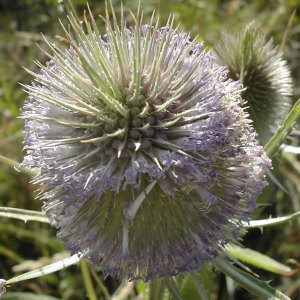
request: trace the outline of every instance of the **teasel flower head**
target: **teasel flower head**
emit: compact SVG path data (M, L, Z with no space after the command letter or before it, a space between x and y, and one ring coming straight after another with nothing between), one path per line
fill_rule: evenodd
M171 19L163 28L153 23L153 18L148 25L141 25L141 18L136 16L135 27L127 27L122 19L119 26L113 13L113 22L106 16L106 32L101 35L92 16L82 23L69 11L69 21L73 34L65 33L70 46L66 51L49 43L52 52L46 65L39 64L40 69L31 85L26 86L29 97L23 106L23 112L26 156L23 163L25 167L40 170L34 182L41 185L38 197L45 202L43 208L58 231L57 235L72 253L84 253L91 262L99 266L105 274L114 275L120 278L149 280L154 277L170 276L198 268L217 257L227 243L237 241L243 221L247 221L256 205L256 199L266 184L264 176L265 170L271 168L270 161L256 139L256 134L247 115L240 106L242 88L240 82L227 79L227 69L216 64L214 53L205 51L203 44L190 39L189 35L172 26Z
M291 108L292 104L292 77L286 61L282 58L282 53L277 46L275 46L272 39L268 40L265 34L253 23L249 23L242 32L234 33L223 33L221 39L214 48L218 58L218 63L226 66L229 70L229 77L235 80L240 80L246 89L241 93L247 107L247 111L253 121L253 125L259 135L259 140L263 145L267 143L287 115Z

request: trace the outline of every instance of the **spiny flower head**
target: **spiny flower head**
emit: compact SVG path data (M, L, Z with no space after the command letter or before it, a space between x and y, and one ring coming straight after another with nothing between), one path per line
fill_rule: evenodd
M242 32L226 34L223 34L221 40L214 48L220 64L224 64L229 70L229 77L235 80L240 80L246 89L241 93L246 105L254 126L259 135L259 139L262 144L266 144L278 128L291 109L292 101L292 78L288 67L286 61L282 58L282 54L270 38L269 41L266 36L254 23L250 23Z
M92 16L82 24L70 11L69 20L73 34L66 33L70 46L66 51L48 43L53 53L45 66L40 64L40 70L32 84L26 87L29 97L23 108L24 127L26 156L22 165L41 171L34 181L42 185L38 196L44 201L44 209L54 226L58 228L58 236L73 253L84 252L90 261L100 266L105 274L116 275L121 278L149 280L153 277L171 276L200 267L217 256L226 244L237 239L243 221L247 221L256 204L256 199L265 185L264 170L270 167L270 162L256 139L256 135L244 110L240 107L242 87L239 82L228 80L226 69L216 64L213 53L205 51L202 44L190 39L188 34L172 28L172 21L160 28L151 21L149 25L141 25L141 18L136 18L135 27L126 27L123 21L118 25L114 17L113 26L107 16L105 34L101 35Z

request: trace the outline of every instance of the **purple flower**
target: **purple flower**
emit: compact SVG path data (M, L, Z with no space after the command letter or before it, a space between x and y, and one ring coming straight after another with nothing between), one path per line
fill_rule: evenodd
M227 79L227 69L216 64L213 53L204 51L203 45L177 29L172 29L172 21L162 28L150 25L141 25L138 17L134 28L114 25L106 18L106 32L102 37L91 15L91 23L86 21L83 26L71 12L69 18L74 35L66 34L71 46L67 51L48 44L53 54L45 66L39 64L41 69L31 85L26 86L29 97L23 108L23 112L26 156L22 165L41 171L34 181L40 184L39 198L44 201L44 209L53 224L58 230L58 236L72 253L85 252L91 262L101 267L105 274L116 275L120 278L149 280L153 277L171 276L200 267L217 256L226 244L236 240L243 221L247 221L256 205L256 199L266 184L263 173L272 166L258 142L248 116L240 106L242 86L237 82Z

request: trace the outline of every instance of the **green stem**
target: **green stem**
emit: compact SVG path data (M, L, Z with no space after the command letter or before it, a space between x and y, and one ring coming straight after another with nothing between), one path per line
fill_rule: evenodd
M288 23L283 36L281 44L279 49L282 54L284 51L285 46L287 41L288 35L290 31L293 24L293 20L294 21L297 10L295 8L292 14L289 19Z
M272 157L276 153L278 149L292 129L294 123L300 115L300 98L295 104L292 110L285 120L282 126L278 129L276 133L268 142L264 147L265 151L269 157Z
M208 298L206 293L195 271L192 271L189 273L194 285L202 300L208 300Z
M110 300L111 298L109 293L106 287L103 283L101 279L99 277L92 268L91 270L91 275L92 273L93 278L96 282L100 288L102 292L104 295L105 300Z
M163 299L163 295L165 288L165 286L161 280L157 279L152 279L149 284L149 300L152 300Z
M94 290L91 278L86 260L82 259L80 262L80 265L82 274L85 287L86 291L88 295L88 299L91 300L97 300L97 296L95 290Z
M34 176L38 175L38 171L31 170L27 168L22 167L19 162L15 161L4 156L0 155L0 162L4 163L12 167L17 171L25 173L30 176Z
M174 298L176 300L184 300L180 294L174 282L173 278L169 277L171 278L164 278L164 281L170 293Z
M16 208L6 207L0 207L0 217L4 217L17 219L22 220L26 223L28 221L36 221L44 223L49 223L49 220L45 213L37 211L28 210Z

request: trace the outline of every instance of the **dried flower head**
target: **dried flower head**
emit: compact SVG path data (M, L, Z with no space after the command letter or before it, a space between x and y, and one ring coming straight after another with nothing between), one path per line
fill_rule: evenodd
M266 144L278 128L291 109L292 101L292 78L288 67L286 61L282 58L282 54L276 46L274 46L272 39L268 40L265 34L252 22L242 32L229 34L223 34L221 40L214 48L220 64L227 66L229 70L229 77L235 80L240 80L246 89L242 93L246 105L254 126L259 135L259 139L262 144Z
M106 18L106 33L101 35L92 16L91 21L82 23L70 11L69 20L73 34L65 33L71 45L67 51L49 44L53 54L45 66L39 64L41 73L35 74L35 81L26 87L29 97L24 105L23 112L26 156L23 163L27 167L40 169L40 173L34 180L42 185L39 196L44 202L44 208L54 226L58 228L58 236L73 253L86 252L90 260L101 267L104 273L132 279L148 280L156 276L171 276L181 272L196 269L215 258L227 243L237 239L243 221L247 221L256 204L256 200L266 183L264 177L265 169L270 167L270 162L256 139L256 135L244 110L240 107L242 87L239 82L228 80L226 69L216 64L213 53L204 51L203 45L177 29L172 29L172 22L161 28L156 25L140 25L141 20L138 16L133 27L126 28L123 20L119 27L114 19L114 25Z

